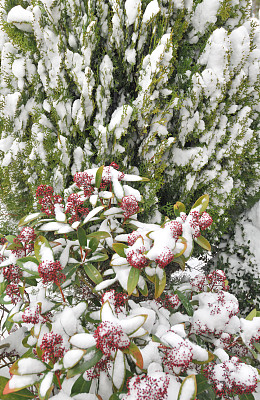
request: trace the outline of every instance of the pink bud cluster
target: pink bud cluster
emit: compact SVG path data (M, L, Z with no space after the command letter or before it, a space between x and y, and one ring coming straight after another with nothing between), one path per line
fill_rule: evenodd
M45 362L50 362L54 363L64 356L65 349L63 346L62 348L63 341L62 336L58 334L54 334L53 332L49 332L44 334L42 340L40 347L40 348L43 352L42 356L42 360Z
M133 231L129 234L128 235L128 245L131 246L134 244L139 237L142 237L140 233L137 231Z
M127 385L128 391L128 395L136 400L165 400L169 397L167 395L170 379L168 375L158 377L154 377L147 375L137 375L128 380Z
M158 265L160 268L164 268L173 260L174 256L171 250L166 246L162 249L162 250L158 256L155 260Z
M171 230L173 237L173 238L177 240L182 233L182 224L179 222L175 220L171 220L173 221L166 222L165 227L167 227Z
M232 357L231 359L222 363L218 364L210 364L205 368L203 372L209 382L212 383L217 396L222 397L225 399L229 399L234 396L246 393L253 393L256 389L258 377L258 373L256 369L249 365L243 363L236 357Z
M170 295L166 293L163 298L161 297L156 300L157 303L161 304L164 308L169 309L177 308L181 303L178 297L178 295L174 294L170 294Z
M91 196L94 190L94 186L93 188L92 183L94 180L94 176L86 171L82 172L79 172L75 174L73 179L77 186L82 189L84 190L84 196L88 198L89 197Z
M201 235L199 231L204 230L207 228L211 225L213 221L211 217L207 212L203 212L201 216L200 211L194 210L189 213L189 214L188 218L190 227L192 228L192 234L193 238L197 238ZM181 217L185 222L187 218L187 217L185 213L181 213Z
M108 372L109 369L110 371L112 367L110 359L108 356L103 356L95 365L95 366L85 371L84 376L84 380L89 381L93 381L91 380L99 378L101 372L106 371L104 372Z
M63 198L59 195L54 195L53 192L53 187L45 185L41 185L37 188L36 193L36 198L38 198L39 203L41 206L41 212L42 212L49 216L51 215L55 215L55 204L61 204L63 200Z
M225 291L229 291L229 286L227 284L227 279L224 271L220 270L216 270L206 276L203 274L199 274L194 277L190 279L190 283L194 291L199 292L206 291L204 290L208 287L209 290L213 292Z
M11 299L12 304L17 304L22 298L20 293L18 284L12 283L10 283L6 288L6 295L8 295Z
M44 261L39 264L38 269L39 274L42 279L44 284L47 284L51 282L55 283L57 285L61 285L66 278L64 274L60 271L62 271L62 267L59 261Z
M115 312L118 314L124 311L127 299L127 294L125 293L115 292L114 288L109 291L106 291L102 296L101 301L103 305L106 302L104 301L109 301L110 305L114 308Z
M3 275L4 277L8 282L16 284L20 282L22 276L22 272L19 266L11 264L9 266L5 266L3 269Z
M124 211L124 215L125 219L126 219L135 214L139 211L139 207L138 203L136 199L133 195L123 197L120 206Z
M94 337L96 340L96 347L102 351L105 356L110 356L112 352L113 352L119 349L124 349L130 347L130 341L127 335L123 332L122 328L119 324L109 321L105 321L100 323L94 333Z
M70 214L71 216L68 222L71 224L76 221L80 221L82 217L84 217L89 213L89 209L85 207L83 207L83 201L79 195L75 193L73 193L68 197L67 201L65 211L66 214Z
M101 188L105 188L112 180L112 173L113 169L119 170L117 169L120 167L115 163L113 162L109 165L111 166L106 166L103 168L102 179ZM119 171L118 171L117 178L120 182L124 177L125 175L123 172Z
M25 309L23 315L22 313L22 318L25 323L30 323L35 324L39 323L40 319L40 308L38 304L36 307L28 307Z
M23 245L23 249L28 253L32 252L34 249L34 242L36 238L37 237L33 228L29 227L24 227L20 233L14 241L14 243L16 239Z
M163 353L163 365L168 368L169 371L174 373L179 372L177 373L186 371L190 364L192 360L193 356L192 348L190 344L186 341L182 340L174 346L170 348L163 345L160 345L160 349ZM179 371L176 370L176 367L181 369Z
M149 265L149 260L144 256L143 252L147 250L145 248L143 245L141 248L135 249L130 249L127 254L127 260L129 264L135 268L140 269L140 270L144 268Z

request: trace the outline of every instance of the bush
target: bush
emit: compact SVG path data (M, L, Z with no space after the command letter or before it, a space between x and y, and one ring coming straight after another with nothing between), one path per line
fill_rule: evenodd
M40 185L35 193L42 210L23 217L19 223L20 231L19 236L9 235L1 239L1 303L4 314L3 326L5 337L0 343L1 357L10 368L10 379L5 377L5 370L0 379L3 396L13 396L17 399L32 398L60 400L79 399L126 400L177 400L232 398L238 394L240 400L252 398L257 389L259 360L260 317L256 309L245 319L239 317L238 300L228 290L228 283L223 271L216 270L208 275L200 274L186 283L176 285L169 278L173 271L185 268L185 262L192 254L194 242L210 251L210 244L200 233L211 226L213 220L206 211L209 201L209 195L200 196L188 214L183 203L177 202L174 206L176 217L173 221L166 217L162 225L142 223L137 218L143 207L140 191L122 182L140 182L148 180L137 175L123 174L114 162L110 166L90 169L75 174L73 191L67 191L64 199L53 191L52 186Z

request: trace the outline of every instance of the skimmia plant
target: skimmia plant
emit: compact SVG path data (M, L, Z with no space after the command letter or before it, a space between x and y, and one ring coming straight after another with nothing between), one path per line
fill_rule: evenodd
M191 256L195 244L210 252L210 244L201 233L212 225L212 218L206 211L209 201L208 194L199 198L188 213L180 201L174 205L176 218L172 220L166 217L161 225L138 221L138 215L142 210L143 198L138 190L130 186L129 182L144 182L148 179L120 172L116 163L75 173L73 186L65 193L65 198L55 194L51 186L39 185L36 195L40 210L21 219L19 223L20 232L17 236L9 235L1 238L1 297L3 338L0 345L2 367L9 367L10 378L6 377L6 368L0 369L0 390L4 398L11 399L95 400L157 400L228 399L238 395L240 400L253 399L257 390L260 343L260 318L256 309L245 319L239 317L238 300L230 292L224 271L216 270L208 275L200 274L183 283L175 284L171 280L171 274L179 268L185 270L185 263Z

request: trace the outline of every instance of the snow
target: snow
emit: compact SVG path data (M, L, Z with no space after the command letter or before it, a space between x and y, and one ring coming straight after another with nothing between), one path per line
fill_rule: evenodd
M84 333L78 333L70 338L70 343L74 346L84 349L86 349L88 348L96 345L96 341L92 334Z
M41 260L48 261L52 261L54 260L53 255L52 249L49 247L43 242L40 246L40 252L39 250Z
M18 361L18 373L21 375L29 374L34 373L40 373L46 370L46 366L39 360L31 358L23 358Z
M40 394L43 398L44 397L51 386L52 384L54 373L50 371L45 376L40 385L40 390L39 388Z
M124 383L125 371L125 367L124 354L121 352L123 351L118 350L115 357L113 369L113 383L118 390L121 388L123 381Z
M150 19L160 12L160 8L157 0L152 0L147 6L143 15L143 17L142 21L144 24L150 21Z
M196 382L195 377L187 377L183 384L180 395L179 400L189 400L193 398L194 397L194 393L196 393Z
M14 389L23 388L23 387L32 385L36 382L40 380L41 377L36 375L31 374L33 375L27 375L21 376L17 375L13 375L9 381L9 387L10 389Z
M65 368L70 368L77 364L80 359L82 358L85 353L83 350L77 349L72 349L65 353L63 360L63 364ZM70 342L72 345L71 341L70 339ZM76 347L80 347L82 346L78 346Z
M133 25L138 15L138 11L141 10L141 0L126 0L125 3L126 20L126 25L128 26Z
M31 11L26 10L22 7L19 5L14 7L9 11L9 12L7 16L7 22L9 23L13 23L17 28L27 32L32 32L32 27L31 25L33 21L33 15Z

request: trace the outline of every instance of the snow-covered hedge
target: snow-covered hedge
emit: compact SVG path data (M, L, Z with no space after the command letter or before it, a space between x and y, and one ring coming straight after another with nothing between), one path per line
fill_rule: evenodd
M51 184L60 195L76 172L115 160L125 167L150 178L149 189L145 194L147 209L151 215L151 207L155 208L154 197L159 194L161 205L170 210L169 203L180 199L191 207L193 199L207 192L211 198L211 212L214 217L216 239L230 224L229 210L234 205L243 204L249 191L256 192L257 158L257 122L259 107L259 21L250 19L250 0L90 0L24 1L20 4L2 0L0 43L1 58L0 143L0 177L1 195L13 213L21 213L26 205L29 210L38 184Z
M206 211L210 196L204 195L197 200L188 213L180 201L174 205L176 218L171 220L166 216L163 225L142 223L138 219L143 199L139 191L127 183L148 180L137 175L123 174L114 162L111 166L90 169L75 174L73 187L66 191L65 199L54 193L52 186L40 185L35 195L42 210L23 217L19 224L19 236L9 235L1 238L1 292L0 301L3 313L2 324L3 338L0 342L1 362L11 369L0 368L0 395L4 398L54 400L179 400L230 399L237 395L240 400L254 399L259 379L260 325L260 314L254 309L246 319L240 317L237 298L230 293L224 271L217 270L207 275L199 274L186 283L173 286L169 277L177 267L183 269L197 244L210 251L210 244L201 233L212 225L212 219Z

